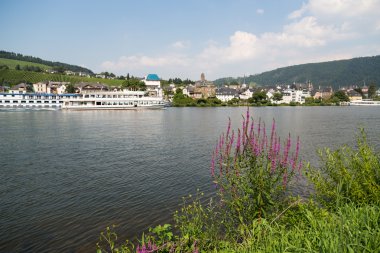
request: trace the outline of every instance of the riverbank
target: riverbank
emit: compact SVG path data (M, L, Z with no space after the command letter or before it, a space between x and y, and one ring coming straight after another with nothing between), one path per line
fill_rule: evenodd
M276 124L273 120L271 131L267 133L261 122L252 122L248 110L240 128L233 132L230 120L227 129L219 138L211 157L211 175L217 192L210 198L205 199L199 190L195 196L190 195L183 199L182 208L174 212L174 225L167 224L150 228L148 232L142 235L141 240L117 244L117 235L113 229L107 228L106 232L101 234L97 252L105 252L115 250L119 252L256 252L314 251L334 252L338 249L344 252L357 252L365 249L370 252L377 252L380 246L378 239L380 235L380 155L368 144L366 133L362 129L357 136L355 148L344 146L331 151L328 147L320 151L321 166L315 168L301 159L299 155L302 151L299 138L293 141L290 135L282 142L276 130ZM292 196L291 185L304 174L316 193L307 198Z

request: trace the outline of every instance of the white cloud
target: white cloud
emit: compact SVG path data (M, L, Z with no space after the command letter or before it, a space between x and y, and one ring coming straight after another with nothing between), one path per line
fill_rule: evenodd
M258 9L257 8L256 13L260 15L264 14L264 10L262 9Z
M181 49L188 48L190 44L188 41L177 41L171 44L171 46L172 48L177 49Z

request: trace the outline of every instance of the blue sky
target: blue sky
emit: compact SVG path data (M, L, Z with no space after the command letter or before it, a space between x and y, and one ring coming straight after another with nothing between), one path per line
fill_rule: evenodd
M77 0L55 1L0 0L0 49L39 57L43 59L68 63L87 67L96 72L110 71L118 75L129 73L136 76L144 76L149 73L156 73L163 78L177 77L198 80L202 71L208 80L213 80L221 77L250 75L289 65L376 55L380 55L380 0L291 0L287 1L273 0L262 1L252 0L145 0L133 1Z

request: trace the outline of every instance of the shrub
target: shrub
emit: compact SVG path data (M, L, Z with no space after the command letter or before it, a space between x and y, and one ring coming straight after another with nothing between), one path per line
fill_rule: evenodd
M357 149L345 146L333 151L327 148L319 151L319 155L322 161L322 166L317 169L308 166L306 175L313 184L316 192L316 197L325 207L334 208L348 202L352 202L356 204L380 204L380 159L372 147L368 145L365 132L361 130L357 138Z

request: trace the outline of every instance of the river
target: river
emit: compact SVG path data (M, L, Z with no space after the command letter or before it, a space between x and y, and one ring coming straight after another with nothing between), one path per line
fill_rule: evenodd
M213 108L169 108L164 110L114 111L0 111L0 252L95 252L99 233L112 224L116 224L119 236L124 239L137 237L150 226L171 222L172 213L179 208L182 196L195 193L198 188L208 196L213 191L209 169L212 150L219 135L225 130L230 116L234 128L240 126L242 118L246 111L244 107ZM250 113L257 122L260 117L270 127L272 120L276 120L279 134L285 138L289 132L293 138L299 136L301 140L301 155L303 159L318 164L316 149L324 147L337 147L344 144L354 145L359 126L364 128L371 143L379 150L380 146L380 107L349 107L250 107ZM304 195L309 191L304 181L296 187L295 192Z

